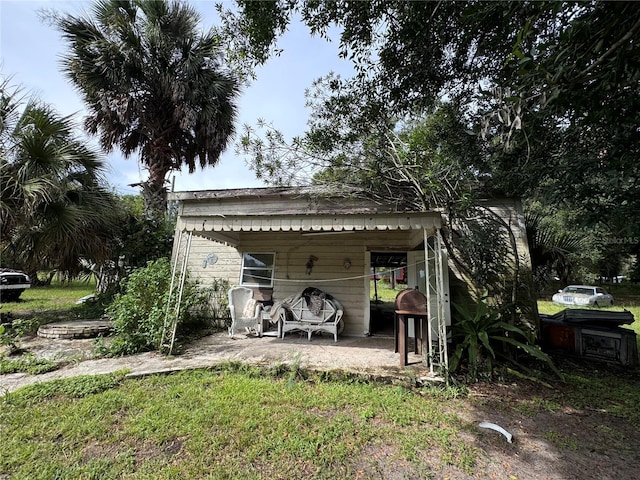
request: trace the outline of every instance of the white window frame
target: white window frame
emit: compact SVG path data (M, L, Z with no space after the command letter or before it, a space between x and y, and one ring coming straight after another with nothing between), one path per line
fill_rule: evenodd
M242 261L240 273L240 279L239 283L241 286L265 288L272 288L274 283L275 266L276 256L276 252L256 252L250 251L242 253ZM272 255L272 263L270 266L262 267L245 267L245 259L247 255L253 256L262 255ZM270 277L268 281L265 278L264 283L252 282L244 282L245 272L252 270L250 269L270 270Z

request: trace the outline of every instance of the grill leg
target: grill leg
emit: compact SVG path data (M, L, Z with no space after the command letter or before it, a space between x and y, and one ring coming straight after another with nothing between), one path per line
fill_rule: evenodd
M407 318L403 315L398 315L398 322L399 330L397 339L398 341L398 348L400 355L400 366L405 367L408 362L408 356L407 341L408 331Z

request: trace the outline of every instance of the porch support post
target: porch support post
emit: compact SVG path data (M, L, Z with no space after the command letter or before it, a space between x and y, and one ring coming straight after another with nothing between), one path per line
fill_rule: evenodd
M448 375L448 353L445 308L444 267L442 249L443 244L440 229L435 229L431 237L424 228L426 291L428 317L427 321L428 335L428 351L427 364L431 375L435 375L434 368L436 361L441 370L441 374ZM437 360L434 350L433 328L434 324L437 337ZM433 244L429 243L430 236Z
M444 279L444 270L447 266L443 265L442 242L441 230L437 229L435 233L435 239L436 277L437 281L436 288L437 289L438 321L439 362L445 376L448 378L448 351L446 325L445 306L445 291L443 283Z
M428 343L427 364L430 374L434 375L433 361L434 357L433 352L433 345L432 330L433 320L435 312L432 311L431 292L431 280L432 276L430 270L430 260L427 228L423 228L425 262L425 276L426 284L425 293L427 300L427 339ZM423 333L423 339L424 337L424 331Z

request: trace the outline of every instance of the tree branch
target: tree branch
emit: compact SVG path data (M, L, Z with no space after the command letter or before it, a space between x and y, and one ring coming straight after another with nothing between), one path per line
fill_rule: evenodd
M636 31L640 28L640 18L629 31L619 40L615 43L602 55L593 63L581 72L579 73L578 77L584 76L600 64L613 52L621 46L627 41L631 39Z

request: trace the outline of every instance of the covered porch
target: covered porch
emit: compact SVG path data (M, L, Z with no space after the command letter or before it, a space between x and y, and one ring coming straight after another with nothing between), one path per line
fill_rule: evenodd
M347 338L377 336L371 316L370 276L372 267L380 266L375 259L389 252L396 252L405 258L407 283L410 288L417 288L427 297L426 308L431 327L423 335L429 348L424 358L433 372L433 365L446 363L446 326L450 325L446 252L443 248L440 232L441 218L439 212L422 212L402 211L391 205L379 205L363 199L339 197L320 197L290 190L272 189L254 189L246 191L181 192L172 195L180 202L174 256L176 272L188 269L191 275L204 284L216 278L226 279L231 284L252 288L258 300L279 301L293 297L308 287L316 287L339 301L343 307L344 330L338 343L344 343ZM387 353L397 360L392 329L387 338Z

